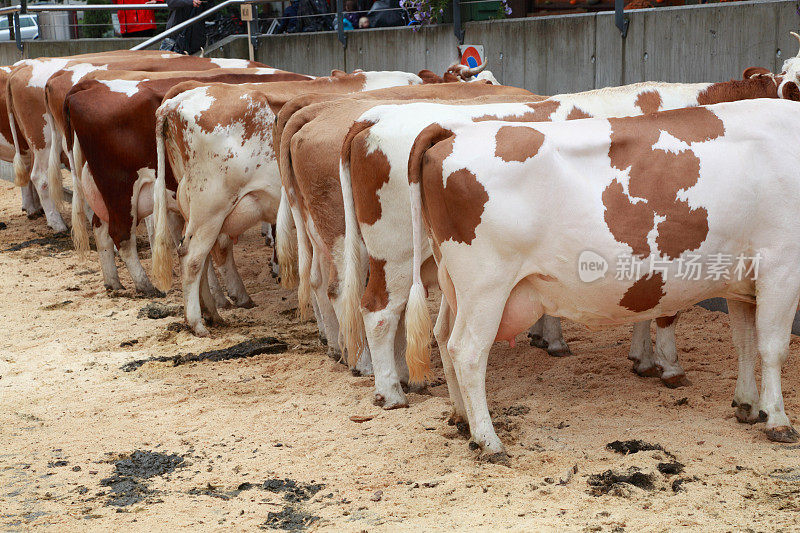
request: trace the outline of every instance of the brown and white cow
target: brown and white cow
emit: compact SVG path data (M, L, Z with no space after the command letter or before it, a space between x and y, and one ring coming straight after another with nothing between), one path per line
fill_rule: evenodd
M155 72L180 70L191 71L209 70L226 66L230 68L265 67L258 63L241 60L209 59L158 51L130 51L126 50L57 58L39 58L19 62L11 74L7 87L7 97L9 113L9 121L17 126L30 150L30 167L26 168L19 149L20 158L15 158L15 180L18 186L25 185L29 177L37 188L49 225L56 231L66 231L66 226L49 194L48 173L52 127L46 114L45 84L53 74L61 70L71 70L77 80L90 71L110 68ZM54 171L51 175L54 182L58 174Z
M10 66L2 66L0 69L0 160L10 163L12 163L14 158L15 152L14 142L8 117L8 111L6 99L6 89L9 76L14 67ZM26 213L29 218L37 218L43 214L43 210L38 195L33 184L29 182L26 186L21 188L22 202L22 211ZM29 157L27 146L21 146L23 162L29 168L29 161L25 160ZM19 130L16 135L20 135Z
M522 98L529 100L537 98L523 89L493 85L478 82L408 87L363 93L356 97L331 100L309 105L295 106L293 101L286 104L279 114L277 123L280 139L279 156L283 186L291 205L292 218L297 228L300 309L305 310L314 305L322 322L325 335L332 345L344 345L339 336L339 327L341 318L339 272L343 272L343 258L344 218L342 194L338 176L338 151L350 125L364 111L379 104L417 99L450 100L468 99L482 96L499 99ZM285 259L281 236L284 232L278 219L278 248L282 279L286 279L284 266L290 263ZM358 371L369 373L372 367L367 351L365 356L358 359ZM313 102L315 97L299 97L304 105ZM356 357L350 357L350 363L356 365Z
M182 257L182 279L187 323L197 335L207 335L208 331L202 320L200 293L204 293L202 276L210 254L214 249L217 261L227 263L235 271L232 249L221 251L215 244L222 234L226 242L235 241L243 231L260 221L274 223L278 215L281 196L281 181L274 148L273 127L275 115L287 101L296 96L309 93L342 94L423 83L421 76L403 72L356 72L349 75L335 70L332 76L302 83L252 84L232 87L220 84L195 88L186 84L173 88L157 112L157 130L158 148L162 150L162 134L172 168L176 169L179 183L177 198L179 209L188 222L178 254ZM154 272L159 288L171 287L172 266L166 220L167 204L166 189L157 183L156 200L158 207L154 253ZM238 276L233 296L250 307L252 303ZM202 302L212 320L220 320L212 302Z
M437 326L447 341L441 356L452 367L447 376L461 396L460 414L468 419L472 438L488 460L504 459L503 447L492 426L485 397L485 364L493 341L513 338L546 312L595 327L669 315L711 296L728 298L733 337L741 362L754 366L757 348L762 357L762 389L760 399L754 383L737 383L735 401L752 404L756 418L766 421L766 434L772 441L793 442L799 438L784 411L779 374L788 353L790 332L800 293L800 223L795 212L800 202L800 152L788 148L800 144L800 103L777 99L757 99L653 113L637 117L526 124L503 121L440 123L430 125L416 138L409 160L415 256L414 285L407 313L410 346L426 340L427 309L420 307L421 283L418 249L422 246L425 219L439 253L438 274L444 296ZM588 251L616 266L629 260L646 262L631 278L606 274L588 281L580 275L579 258ZM687 275L686 265L695 259L704 266L699 275ZM720 257L732 258L728 272L717 276Z
M525 122L560 121L589 117L632 116L650 112L746 98L777 97L777 84L772 75L760 75L750 78L754 71L748 68L746 79L714 84L685 84L643 83L572 94L558 95L536 103L472 105L411 104L377 107L361 115L344 143L341 180L347 228L344 253L347 264L344 277L344 335L352 347L364 334L357 329L362 317L374 366L382 359L387 365L396 358L394 337L406 307L411 286L413 250L407 171L409 152L416 136L432 122L482 121L496 119ZM658 318L655 351L651 342L649 321L635 325L629 357L635 361L634 369L641 375L657 375L670 387L685 383L685 372L678 362L674 336L674 318ZM396 375L389 374L388 380L381 382L376 371L376 393L388 407L406 404L406 400ZM558 319L549 319L549 349L565 350ZM433 267L433 254L430 248L422 248L420 257L424 272ZM362 269L361 247L366 246L369 264L369 282L363 291L367 272ZM427 348L422 355L412 346L409 350L409 358L427 360ZM428 284L437 284L434 269L427 278ZM412 374L412 380L421 378Z
M66 142L74 161L73 168L80 171L73 174L75 191L72 206L73 238L78 251L88 249L88 237L84 220L84 197L96 217L93 226L101 257L105 286L110 289L121 289L113 258L113 246L116 245L136 285L137 291L145 293L155 292L138 259L135 240L135 229L138 221L152 213L152 194L150 190L155 179L156 161L155 130L155 112L169 89L182 82L199 79L209 83L220 82L238 83L295 80L307 80L307 76L290 73L259 73L261 69L217 69L201 72L174 72L152 73L142 72L92 73L93 79L84 79L70 90L65 100ZM168 186L175 187L171 169L166 168Z

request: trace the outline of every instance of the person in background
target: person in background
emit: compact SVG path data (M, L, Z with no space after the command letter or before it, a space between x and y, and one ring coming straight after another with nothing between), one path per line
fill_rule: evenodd
M363 16L359 18L358 24L358 28L361 29L368 29L370 26L370 22L368 17L367 16Z
M165 39L160 44L160 49L186 54L193 54L199 51L205 44L206 38L204 21L200 21ZM166 29L170 29L183 22L192 18L205 11L206 0L165 0L170 10L170 15L167 22ZM146 3L154 3L159 0L150 0Z
M369 20L369 27L374 28L398 26L406 25L402 15L402 10L399 4L399 0L376 0L369 11L367 16Z
M117 12L122 37L153 37L156 28L154 11L150 10L121 10ZM141 0L112 0L116 4L140 4Z
M358 8L358 4L357 0L345 0L344 5L344 18L348 20L351 24L353 28L358 27L359 23L359 19L365 14L363 12L359 12Z

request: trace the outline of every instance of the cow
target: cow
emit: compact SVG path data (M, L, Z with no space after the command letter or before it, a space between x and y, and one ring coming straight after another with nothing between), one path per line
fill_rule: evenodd
M339 151L350 124L364 111L377 104L418 99L455 100L479 97L502 99L523 98L528 101L537 97L522 89L477 82L408 87L369 92L353 97L331 99L330 95L300 97L287 103L279 114L276 127L280 139L279 162L284 190L291 207L292 218L297 228L297 252L299 268L298 308L306 314L313 305L322 323L325 336L330 342L332 355L342 354L339 326L341 320L339 274L344 265L341 252L344 234L344 219L342 194L338 179ZM287 274L292 260L287 260L282 218L277 221L278 254L282 281L297 277ZM365 350L365 356L356 360L350 352L349 362L361 373L371 373L372 365Z
M767 438L780 442L795 442L799 438L784 411L779 374L788 352L791 327L800 294L800 225L794 211L800 200L800 153L786 148L800 143L800 103L780 99L757 99L665 111L634 117L526 124L499 120L433 123L415 139L408 162L415 255L411 296L406 315L409 347L428 339L425 325L429 318L422 305L421 250L426 224L439 255L437 274L444 294L436 326L446 343L442 355L452 387L462 394L456 410L468 420L472 438L488 461L506 460L502 443L494 432L485 399L485 370L489 350L494 340L511 339L546 312L596 327L671 315L709 296L727 297L733 336L742 367L754 367L756 346L762 355L762 389L760 398L753 379L738 381L733 404L750 406L753 419L765 421ZM630 276L603 276L586 283L579 275L579 256L587 251L620 264L649 261L640 274L633 269ZM735 258L736 267L724 275L709 275L716 257ZM685 262L696 258L710 270L687 276ZM427 372L423 364L412 371L412 376Z
M52 74L63 69L70 70L74 73L76 80L92 70L111 68L151 72L183 70L194 71L216 69L224 66L231 68L266 67L258 63L241 60L211 59L157 51L117 51L58 58L42 58L27 60L18 63L11 74L7 86L7 100L9 121L12 125L12 133L17 126L30 151L30 165L26 166L21 152L23 144L14 134L17 155L14 159L15 181L18 186L26 185L28 179L32 180L39 194L49 226L58 232L66 231L66 226L49 192L48 171L52 126L47 120L44 86ZM57 165L51 174L50 182L58 178Z
M413 251L407 169L409 152L416 136L428 125L439 120L456 121L480 121L492 119L511 121L559 121L590 117L632 116L655 111L744 98L778 97L775 78L756 69L747 69L745 79L715 84L671 84L652 82L556 96L534 103L476 105L409 104L375 107L357 119L342 148L341 178L347 227L344 248L345 266L343 286L344 336L351 351L360 349L359 342L364 333L357 328L362 322L367 325L366 336L374 366L379 359L389 362L395 358L393 337L405 310L411 284ZM669 388L686 384L685 372L678 362L674 336L674 317L658 317L655 351L650 338L650 321L635 325L629 356L634 362L634 371L643 376L658 376ZM376 399L387 408L408 405L396 375L385 382L376 381ZM558 319L543 319L548 352L561 356L568 348L561 335ZM423 275L428 286L437 284L431 248L422 248ZM423 356L410 347L409 357L428 359L427 350ZM369 265L369 281L363 290L367 273L362 267L366 261ZM368 253L367 261L360 255L363 245Z
M140 263L136 252L135 229L138 221L152 213L152 194L150 190L155 179L156 161L155 130L155 112L169 89L182 82L199 79L209 83L218 82L239 83L296 80L309 80L308 76L291 73L259 73L259 69L218 69L201 72L144 73L140 72L93 73L94 79L84 79L73 87L66 96L64 106L65 140L74 162L73 184L75 188L72 205L73 240L78 251L88 251L88 236L84 220L84 197L94 213L93 226L103 268L104 284L109 291L122 289L113 260L113 244L117 247L133 279L138 293L157 294ZM166 172L167 186L176 187L169 167Z
M232 250L215 245L220 235L225 235L225 242L235 241L242 232L259 221L274 223L279 213L281 182L274 148L273 127L275 115L287 101L298 95L309 93L342 94L423 83L421 76L402 72L357 72L350 74L334 70L332 76L302 83L286 82L232 87L221 84L194 88L195 84L182 84L171 89L157 113L156 130L158 150L167 154L179 180L177 199L180 210L188 222L179 250L182 261L182 279L187 323L198 336L209 335L201 314L201 294L205 294L202 277L210 253L214 251L216 259L229 265L228 271L236 272ZM167 225L167 194L158 174L156 186L157 220L153 259L153 268L158 287L166 291L172 284L172 263L169 251L170 238ZM225 279L239 305L249 307L253 304L238 276L236 280ZM202 302L213 322L221 320L212 302ZM209 178L216 176L212 186ZM165 159L159 158L159 167Z
M0 69L0 160L10 163L13 162L15 151L14 143L8 116L6 98L6 87L8 82L8 78L13 69L13 66L2 66ZM21 188L22 204L22 211L26 213L29 219L37 218L43 214L43 210L37 193L32 183L28 183L26 186ZM28 159L27 146L25 146L21 157ZM26 166L29 166L29 162L26 162Z

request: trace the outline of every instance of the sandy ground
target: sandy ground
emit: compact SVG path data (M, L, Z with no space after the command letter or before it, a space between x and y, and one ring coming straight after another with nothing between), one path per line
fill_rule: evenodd
M52 239L43 219L27 220L19 210L19 193L8 182L0 183L0 269L0 526L4 530L232 530L293 526L340 531L543 529L598 531L697 529L722 531L795 529L800 505L800 446L768 443L760 427L737 424L730 404L736 377L736 360L725 315L694 308L677 325L679 355L693 385L670 391L657 380L632 375L627 359L630 327L591 332L576 324L565 324L565 336L576 356L557 360L519 339L518 347L494 346L488 372L489 404L512 459L509 466L477 463L465 439L446 423L449 405L440 367L437 381L423 394L411 393L409 409L385 411L371 404L371 378L357 377L326 356L313 324L295 319L296 295L278 288L268 272L268 252L257 229L246 233L237 249L241 271L257 309L222 311L229 325L214 330L212 338L197 339L180 327L183 317L139 318L136 314L150 301L133 297L131 290L112 297L104 292L96 260L80 261L65 239ZM288 343L286 352L218 362L205 361L183 364L149 362L128 373L120 367L133 360L200 352L272 335ZM795 361L799 347L795 340L783 384L789 416L800 414L800 378ZM608 442L637 438L664 449L624 455L606 448ZM590 485L594 475L610 471L633 475L634 484L619 482L599 489ZM156 470L137 469L137 457L155 460ZM180 304L180 292L174 289L161 303ZM685 466L679 474L662 465L676 462ZM149 252L143 239L145 265L149 270ZM123 283L132 286L125 270L120 268ZM374 418L356 423L351 417Z

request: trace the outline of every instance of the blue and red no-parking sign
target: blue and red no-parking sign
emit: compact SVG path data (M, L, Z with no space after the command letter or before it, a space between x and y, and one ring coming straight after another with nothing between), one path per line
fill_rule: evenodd
M469 67L474 68L483 64L484 60L484 50L482 45L462 45L458 47L461 55L461 59L460 63Z

